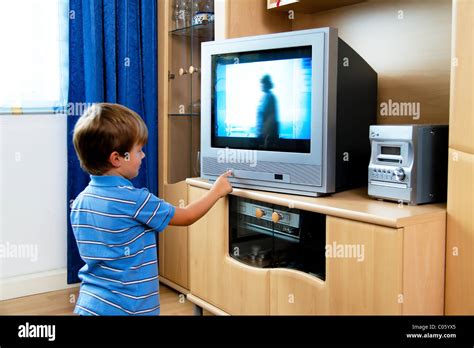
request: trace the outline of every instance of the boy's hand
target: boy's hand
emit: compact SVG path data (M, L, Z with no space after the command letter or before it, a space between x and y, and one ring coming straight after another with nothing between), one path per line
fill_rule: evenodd
M231 175L231 171L227 171L219 177L210 190L215 192L218 196L219 197L223 197L232 192L234 190L233 189L230 183L227 178Z
M176 207L174 215L170 221L170 225L179 226L189 226L206 214L219 199L225 196L233 190L231 185L228 180L227 177L231 175L231 171L228 171L220 176L214 184L209 192L208 192L201 198L184 208Z

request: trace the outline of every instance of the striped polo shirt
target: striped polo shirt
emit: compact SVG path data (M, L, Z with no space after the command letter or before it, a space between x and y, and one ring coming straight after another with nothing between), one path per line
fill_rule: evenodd
M144 189L134 188L130 181L120 176L91 176L91 181L82 193L73 201L71 208L71 223L81 257L86 263L78 273L82 282L79 296L74 312L81 315L158 315L160 311L156 232L162 232L174 215L175 208Z

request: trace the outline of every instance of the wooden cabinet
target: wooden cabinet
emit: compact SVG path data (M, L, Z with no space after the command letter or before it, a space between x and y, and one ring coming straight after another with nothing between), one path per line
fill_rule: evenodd
M312 13L334 9L340 7L351 5L363 2L366 0L267 0L267 9L272 10L289 11L291 10L303 13Z
M160 233L159 246L159 251L160 273L161 281L165 278L164 283L172 282L185 289L189 289L188 280L188 227L168 226L164 233ZM168 203L178 207L187 205L188 201L187 196L187 186L184 181L176 184L166 185L164 195Z
M444 302L445 235L446 212L443 204L414 207L401 206L394 203L377 201L367 197L363 190L355 190L321 198L311 198L239 189L234 189L232 195L313 211L326 214L326 277L324 281L311 275L298 271L281 268L257 268L245 265L228 256L229 236L228 199L221 199L207 215L189 228L190 269L190 290L192 295L229 314L320 315L340 314L353 315L392 315L443 314ZM188 197L190 202L197 200L205 194L210 184L198 179L188 179ZM339 255L340 248L346 249Z
M340 246L350 246L352 250L356 250L361 257L330 257L326 258L327 270L327 288L329 300L329 312L336 314L401 314L402 275L403 259L403 230L332 217L328 217L327 224L327 231L328 235L327 246L334 248Z
M191 290L193 294L217 306L222 303L222 299L225 294L221 291L223 287L224 273L224 266L222 261L225 256L224 248L225 242L225 214L227 207L226 201L222 198L204 217L189 227L189 238L190 248L189 257L191 270L190 275ZM194 202L203 196L206 192L205 190L193 187L189 187L188 195L190 202Z
M191 293L230 314L269 314L269 271L246 266L228 257L228 199L222 199L200 220L189 227L190 257L190 289ZM207 190L195 187L189 187L189 201L193 202L206 194Z
M189 177L199 176L199 165L198 156L200 145L200 47L202 41L212 41L214 37L214 23L198 24L193 23L192 19L195 12L203 9L204 3L213 4L211 0L159 0L158 5L158 35L159 47L158 51L159 89L159 131L159 193L162 198L175 205L187 205L187 189L184 180ZM160 237L160 281L182 292L188 292L188 227L168 227Z
M300 272L281 269L271 269L270 274L271 314L300 314L377 315L400 315L443 314L444 276L444 241L445 235L444 222L442 218L431 223L402 228L392 228L333 217L327 217L327 246L335 248L339 246L350 246L352 251L361 250L363 257L326 257L327 276L325 282Z

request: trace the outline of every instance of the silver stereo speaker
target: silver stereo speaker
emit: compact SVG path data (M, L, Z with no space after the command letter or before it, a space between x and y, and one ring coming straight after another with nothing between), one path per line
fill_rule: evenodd
M446 200L447 188L448 136L448 126L442 125L375 125L370 127L371 156L368 177L368 194L372 197L406 203L413 205L425 203L441 202Z

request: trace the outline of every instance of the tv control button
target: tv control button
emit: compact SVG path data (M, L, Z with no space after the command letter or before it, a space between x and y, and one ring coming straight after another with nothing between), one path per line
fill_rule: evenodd
M265 211L259 208L257 208L255 214L256 218L260 219L261 218L265 215L266 215Z
M272 215L272 221L275 223L277 223L283 218L282 215L276 212L273 212Z

